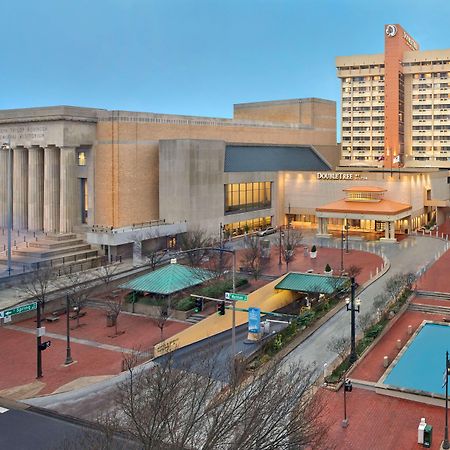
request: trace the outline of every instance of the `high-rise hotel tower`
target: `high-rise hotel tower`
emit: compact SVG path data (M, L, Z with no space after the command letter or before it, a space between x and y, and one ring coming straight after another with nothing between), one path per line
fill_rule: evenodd
M421 51L416 41L398 24L385 25L385 52L381 54L347 56L336 58L338 76L341 80L342 134L341 166L396 167L400 166L413 167L433 167L450 168L450 49Z

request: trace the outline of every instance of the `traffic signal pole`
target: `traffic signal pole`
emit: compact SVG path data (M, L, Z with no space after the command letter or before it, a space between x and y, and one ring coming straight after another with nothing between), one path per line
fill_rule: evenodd
M37 303L36 315L37 331L36 329L37 337L37 377L35 378L41 378L42 376L42 357L40 329L41 327L41 303L39 300Z

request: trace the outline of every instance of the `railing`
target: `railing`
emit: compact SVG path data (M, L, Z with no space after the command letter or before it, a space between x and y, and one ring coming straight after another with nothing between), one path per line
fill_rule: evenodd
M166 223L165 219L157 219L159 220L154 220L146 222L138 223L134 223L129 226L116 228L112 226L93 225L90 231L94 233L102 233L115 234L132 231L144 228L152 227L172 224L170 223Z

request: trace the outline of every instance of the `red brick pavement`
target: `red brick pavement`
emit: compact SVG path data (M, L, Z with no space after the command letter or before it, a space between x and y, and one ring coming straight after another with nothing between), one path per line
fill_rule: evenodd
M83 345L72 343L72 356L78 363L68 366L63 366L66 354L66 343L60 340L52 339L52 346L42 353L43 369L43 377L39 380L46 384L40 394L49 394L61 386L83 376L113 375L121 371L122 354L118 352L103 350ZM3 327L0 331L0 336L2 343L2 369L0 375L0 390L31 383L36 380L36 339L34 335L14 330Z
M420 290L442 292L446 292L450 293L450 278L448 270L450 266L450 250L443 254L417 282L417 288Z
M118 329L119 335L115 336L115 327L106 327L106 315L105 310L85 308L86 315L80 319L80 327L76 328L76 320L70 320L71 330L71 336L78 338L90 340L101 343L109 344L130 349L136 349L141 348L148 349L160 341L160 330L150 318L131 314L121 313L118 318ZM66 315L61 315L59 321L51 323L47 322L43 324L49 332L66 335ZM164 338L171 336L187 328L190 325L184 323L172 321L167 321L164 330ZM18 325L30 328L35 328L36 324L33 319L17 323Z
M376 345L350 374L351 378L374 382L378 381L381 377L385 370L383 366L383 360L384 356L388 356L391 362L399 352L396 346L397 340L401 339L403 346L411 336L408 333L408 326L411 325L414 332L423 320L436 320L438 321L442 319L442 315L429 314L413 311L406 311Z
M44 377L39 380L46 384L40 394L47 394L52 392L61 386L82 377L105 375L112 375L120 373L123 354L119 351L107 350L73 342L71 344L73 359L78 362L67 367L63 365L66 354L66 342L62 340L49 338L52 342L52 346L43 352L43 369ZM71 336L117 347L147 351L160 340L160 331L150 318L125 314L120 314L118 330L125 332L117 337L111 337L114 333L114 327L106 327L105 311L88 308L86 316L80 319L80 327L71 331ZM2 343L2 362L0 374L0 390L31 383L35 381L36 373L36 337L32 334L10 329L6 326L0 328L0 339ZM66 332L66 322L64 314L57 323L44 323L47 332L59 334L64 336ZM169 321L164 329L164 339L188 327L187 324ZM32 329L36 327L36 323L31 319L15 324ZM71 326L75 326L76 320L70 320Z
M297 250L295 258L289 265L289 271L306 271L313 268L314 273L324 273L325 266L329 263L335 274L339 274L341 262L341 249L318 247L317 252L317 258L314 259L310 258L309 253L305 256L302 248ZM377 266L380 270L383 263L382 258L372 253L354 250L350 250L348 254L344 252L344 270L353 265L360 266L362 270L357 279L358 284L362 284L370 278L370 272L374 277ZM281 275L287 272L285 262L279 267L279 253L277 247L272 247L269 265L264 269L264 273L272 275ZM237 252L237 264L241 265L243 249Z
M385 396L363 389L354 388L352 392L347 394L347 416L349 420L349 426L344 429L341 425L343 417L343 391L335 392L322 389L320 393L325 405L322 419L327 427L327 445L320 450L332 448L340 450L412 450L424 448L417 441L417 428L421 417L425 417L427 423L433 425L433 434L432 449L439 449L443 437L444 421L444 408Z

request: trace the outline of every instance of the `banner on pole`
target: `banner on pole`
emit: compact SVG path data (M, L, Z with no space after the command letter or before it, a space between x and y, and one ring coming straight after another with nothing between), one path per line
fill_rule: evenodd
M256 308L252 307L248 309L248 332L251 333L260 333L260 322L261 312L260 308Z

